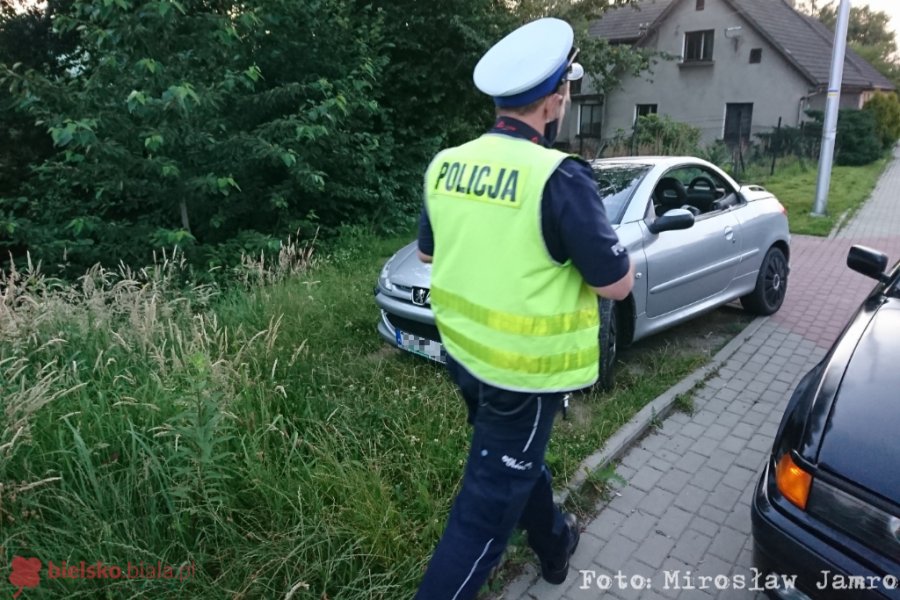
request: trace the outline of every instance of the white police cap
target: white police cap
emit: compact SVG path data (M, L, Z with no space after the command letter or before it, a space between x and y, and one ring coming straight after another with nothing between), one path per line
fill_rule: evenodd
M496 105L502 107L524 106L552 93L563 81L580 79L584 72L580 64L573 62L577 50L573 53L574 32L569 24L557 18L543 18L531 22L513 31L493 46L480 60L476 66L473 75L475 85L484 93L492 96Z

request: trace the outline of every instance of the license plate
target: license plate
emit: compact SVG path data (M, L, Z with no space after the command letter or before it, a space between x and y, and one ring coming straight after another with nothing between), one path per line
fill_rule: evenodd
M442 344L436 341L421 337L395 329L396 342L398 347L402 349L440 363L446 363L446 355Z

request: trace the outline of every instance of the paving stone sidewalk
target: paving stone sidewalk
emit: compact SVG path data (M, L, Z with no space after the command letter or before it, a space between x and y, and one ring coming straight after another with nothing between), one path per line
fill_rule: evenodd
M675 413L625 453L616 472L627 481L587 526L572 562L573 571L563 586L546 585L532 568L509 585L502 596L506 600L574 600L604 598L753 599L763 599L763 594L754 591L750 510L752 493L788 399L799 381L823 356L875 282L846 268L846 254L852 244L867 245L889 254L891 264L900 257L900 149L895 154L869 200L852 221L828 239L792 236L788 292L782 310L767 319L694 395L694 414Z

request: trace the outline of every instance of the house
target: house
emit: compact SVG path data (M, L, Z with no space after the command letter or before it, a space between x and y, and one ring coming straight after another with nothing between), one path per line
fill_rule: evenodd
M634 4L610 10L590 26L590 33L616 44L630 44L675 56L674 60L660 60L651 70L636 77L627 76L619 88L605 96L591 90L596 89L587 77L573 92L572 116L561 136L570 146L583 151L613 137L618 131L630 134L637 116L656 113L699 127L704 145L720 139L731 145L750 140L752 135L776 128L780 118L785 126L798 126L808 109L824 110L829 79L834 34L814 18L798 13L787 0L642 0ZM849 48L844 64L841 108L860 108L878 90L894 90L892 83Z

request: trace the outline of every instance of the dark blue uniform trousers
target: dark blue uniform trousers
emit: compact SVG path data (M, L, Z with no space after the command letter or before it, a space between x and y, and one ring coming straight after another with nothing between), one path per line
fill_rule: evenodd
M511 392L482 383L449 357L448 369L466 401L473 430L472 441L460 491L454 502L444 533L433 555L416 596L417 600L462 600L474 598L499 560L516 525L527 531L528 542L539 558L561 567L568 558L569 531L558 508L554 505L550 472L543 462L554 419L564 394L534 394Z

